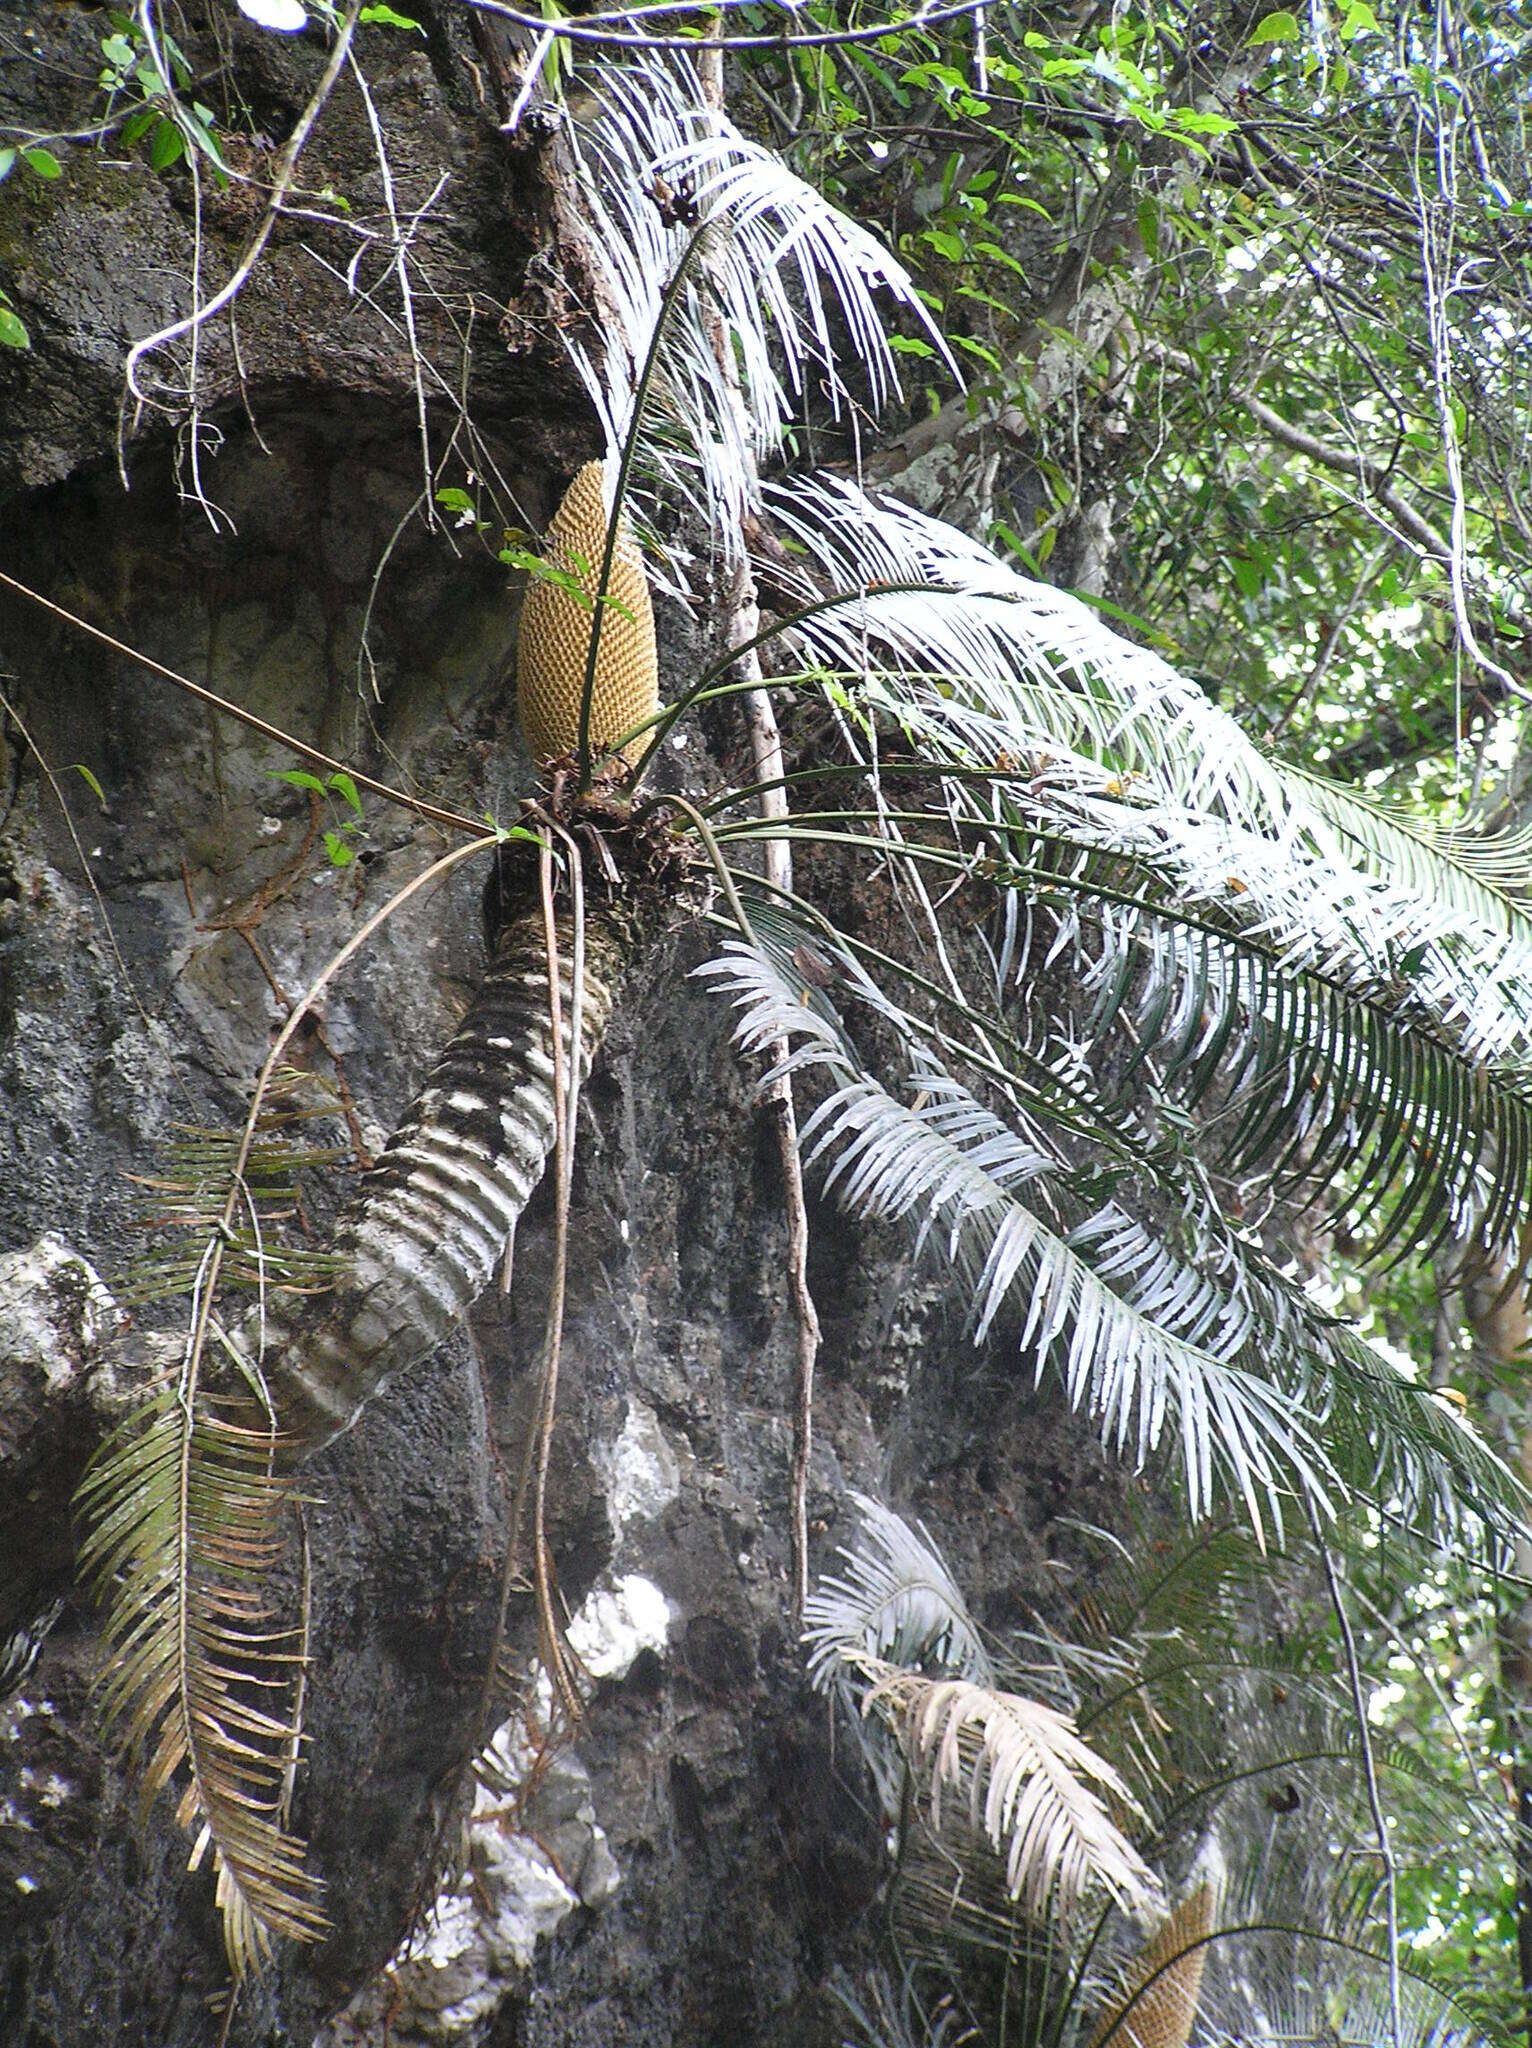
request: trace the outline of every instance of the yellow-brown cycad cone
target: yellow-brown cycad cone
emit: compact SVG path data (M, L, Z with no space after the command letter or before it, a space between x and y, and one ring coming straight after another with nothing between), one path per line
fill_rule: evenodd
M1207 1952L1206 1942L1213 1929L1215 1898L1213 1884L1205 1883L1178 1906L1130 1966L1122 1996L1116 2000L1092 2036L1091 2048L1186 2048L1196 2019ZM1149 1988L1133 2003L1135 1993L1147 1984Z
M597 611L553 580L533 579L523 603L519 630L518 689L521 720L529 753L541 763L576 751L589 647ZM596 756L658 708L658 683L654 619L641 553L624 520L614 555L598 644L589 733L592 754ZM607 538L602 462L592 461L579 469L550 524L544 558L556 570L576 581L588 600L596 599ZM646 734L623 751L635 762L648 739Z

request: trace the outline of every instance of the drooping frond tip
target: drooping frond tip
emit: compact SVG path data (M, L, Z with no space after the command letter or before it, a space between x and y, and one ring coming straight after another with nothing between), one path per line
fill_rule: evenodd
M893 1722L911 1772L928 1788L932 1826L940 1832L943 1787L966 1801L970 1822L1005 1860L1008 1892L1038 1921L1052 1908L1067 1921L1088 1883L1100 1884L1127 1909L1140 1910L1157 1896L1157 1880L1112 1817L1106 1799L1128 1814L1137 1807L1121 1776L1080 1737L1071 1718L1040 1702L959 1679L936 1679L889 1667L863 1702L864 1712L880 1711Z
M606 590L601 591L601 573L610 534L605 464L593 460L578 470L550 524L542 574L535 575L523 602L519 630L517 675L520 716L529 753L540 763L576 752L592 639L599 620L588 737L593 754L609 749L658 709L658 674L654 618L642 555L625 519L621 522ZM622 753L634 762L644 743L636 739Z
M867 1495L852 1493L861 1523L855 1542L839 1551L846 1568L844 1576L824 1576L805 1604L803 1637L811 1682L823 1690L863 1660L913 1665L937 1658L944 1667L985 1684L994 1680L990 1656L943 1559L921 1524L912 1529L903 1518Z
M805 1606L805 1643L815 1684L843 1683L859 1699L862 1721L880 1727L929 1801L931 1829L941 1836L944 1791L966 1804L969 1826L1003 1862L1008 1895L1040 1922L1051 1906L1067 1919L1087 1884L1099 1884L1122 1905L1137 1910L1158 1899L1158 1883L1112 1815L1138 1815L1137 1803L1118 1773L1082 1739L1067 1714L999 1688L985 1647L959 1590L929 1536L865 1495L854 1495L862 1523L855 1543L845 1550L846 1576L824 1578Z
M142 1810L184 1770L176 1819L196 1836L192 1867L213 1847L226 1949L237 1978L264 1960L273 1933L312 1942L326 1930L316 1881L305 1865L303 1845L289 1830L285 1810L300 1735L290 1702L303 1653L301 1628L281 1628L269 1610L265 1586L283 1550L290 1494L272 1470L272 1438L249 1403L218 1403L171 1385L134 1413L89 1469L78 1496L90 1526L81 1551L81 1568L111 1599L104 1635L110 1656L99 1685L103 1714L142 1769Z

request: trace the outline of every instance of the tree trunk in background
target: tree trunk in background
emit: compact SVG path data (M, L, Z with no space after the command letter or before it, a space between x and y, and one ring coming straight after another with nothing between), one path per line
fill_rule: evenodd
M1513 1571L1526 1589L1519 1597L1503 1588L1497 1625L1499 1711L1512 1757L1512 1786L1516 1817L1515 1852L1517 1941L1521 1988L1527 2003L1528 2042L1532 2045L1532 1540L1524 1536L1516 1543ZM1507 1279L1507 1267L1498 1264L1464 1290L1464 1310L1479 1358L1501 1380L1510 1367L1525 1367L1532 1336L1532 1307L1525 1278ZM1506 1454L1532 1487L1532 1419L1524 1419L1519 1426L1506 1425Z

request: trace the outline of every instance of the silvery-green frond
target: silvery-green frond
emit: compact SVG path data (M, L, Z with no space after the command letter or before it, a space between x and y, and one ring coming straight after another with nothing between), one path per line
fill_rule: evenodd
M1021 1151L997 1119L952 1084L928 1099L900 1102L866 1071L840 1031L807 1005L771 961L741 944L701 969L741 1010L735 1038L747 1048L787 1038L790 1070L817 1066L832 1082L831 1092L802 1128L808 1158L825 1161L839 1201L859 1216L894 1220L920 1214L970 1283L976 1332L981 1339L1007 1303L1021 1321L1021 1349L1036 1357L1038 1377L1052 1363L1072 1404L1095 1416L1106 1445L1142 1464L1165 1442L1179 1449L1190 1513L1205 1513L1221 1480L1244 1502L1254 1524L1282 1528L1282 1497L1296 1485L1326 1514L1335 1473L1307 1418L1285 1395L1255 1373L1231 1365L1113 1289L1097 1271L1100 1247L1077 1248L1020 1196L1047 1186L1047 1160ZM1182 1315L1186 1305L1168 1294L1155 1307ZM948 1128L955 1115L961 1118L960 1138Z
M1194 1108L1217 1086L1238 1097L1206 1135L1226 1165L1300 1192L1329 1187L1336 1174L1364 1165L1367 1215L1383 1218L1374 1256L1388 1247L1475 1240L1489 1247L1507 1241L1532 1194L1532 1082L1519 1066L1472 1063L1437 1020L1417 1013L1399 984L1345 985L1317 967L1275 953L1261 935L1190 918L1176 903L1081 878L1073 894L1069 932L1077 971L1092 1005L1085 1029L1093 1042L1129 1017L1136 1044L1125 1077L1152 1059L1162 1086Z
M1532 831L1521 829L1485 837L1471 831L1433 828L1404 810L1364 795L1306 767L1286 764L1283 773L1305 791L1313 805L1329 820L1346 855L1373 872L1395 875L1424 895L1447 890L1455 908L1466 911L1486 926L1532 940L1532 918L1523 899L1532 883Z
M572 357L603 419L612 454L642 425L648 461L706 512L719 547L732 549L742 516L756 496L755 465L773 451L810 380L838 413L851 397L843 365L858 364L857 384L877 409L900 389L878 296L916 317L957 377L949 351L902 266L872 235L706 103L691 64L676 56L594 67L597 114L571 133L591 228L588 253L603 303L586 309L602 339L570 341Z
M1465 1516L1476 1516L1500 1535L1511 1535L1527 1516L1528 1492L1510 1467L1454 1407L1367 1342L1352 1325L1320 1308L1301 1285L1213 1212L1187 1224L1190 1243L1178 1231L1154 1232L1114 1203L1075 1227L1070 1242L1079 1249L1095 1245L1102 1277L1145 1310L1224 1361L1263 1373L1312 1421L1336 1475L1348 1493L1372 1502L1396 1522L1444 1540L1461 1533Z
M899 1099L867 1070L820 990L808 1004L780 963L739 944L702 971L738 1005L737 1040L753 1052L786 1040L788 1070L819 1069L831 1089L801 1127L805 1157L826 1167L826 1191L861 1218L917 1219L969 1282L975 1333L981 1341L1004 1309L1019 1325L1022 1350L1057 1373L1072 1404L1095 1415L1107 1446L1141 1464L1164 1442L1179 1449L1192 1516L1207 1512L1220 1483L1243 1501L1254 1525L1282 1526L1282 1496L1296 1487L1322 1515L1341 1494L1368 1498L1394 1519L1444 1535L1457 1531L1466 1512L1505 1532L1519 1525L1527 1500L1514 1474L1452 1409L1398 1371L1349 1326L1324 1312L1188 1183L1184 1219L1149 1229L1113 1198L1080 1211L1089 1177L1066 1171L941 1068L918 1037L905 1043L910 1101ZM843 979L863 991L869 980L847 962ZM899 1012L884 999L878 1013L897 1028Z
M804 1613L810 1672L817 1685L844 1684L859 1703L861 1720L897 1743L897 1757L928 1798L932 1836L942 1839L944 1795L956 1789L974 1835L1003 1859L1008 1897L1039 1921L1052 1906L1067 1920L1086 1884L1098 1883L1120 1904L1136 1910L1158 1898L1158 1883L1113 1818L1143 1818L1137 1802L1116 1770L1081 1738L1069 1714L999 1688L989 1656L955 1583L928 1534L866 1496L855 1495L862 1524L853 1547L842 1550L847 1576L822 1578Z
M869 1496L852 1493L861 1521L855 1542L838 1553L845 1563L844 1575L822 1577L802 1611L810 1680L822 1691L871 1660L920 1667L934 1659L944 1669L983 1684L993 1684L994 1673L985 1644L948 1569L922 1525L913 1526Z
M1100 1884L1124 1909L1138 1911L1158 1897L1158 1881L1112 1817L1112 1807L1127 1817L1139 1811L1120 1775L1080 1737L1069 1717L1035 1701L966 1680L934 1678L888 1665L867 1692L862 1711L891 1717L911 1772L928 1790L933 1830L941 1831L943 1794L956 1792L993 1847L1006 1858L1009 1893L1038 1919L1052 1908L1066 1921L1088 1884Z
M1452 851L1384 832L1364 806L1350 812L1343 792L1291 773L1259 752L1236 724L1158 655L1123 639L1078 599L1017 575L957 529L888 499L874 503L849 482L819 478L775 486L768 496L774 516L804 550L803 615L792 623L805 671L830 673L860 709L898 720L928 765L992 771L987 783L953 780L951 805L976 823L1056 823L1081 847L1154 867L1190 909L1233 919L1285 961L1359 987L1394 987L1402 1001L1451 1030L1468 1058L1522 1060L1532 1046L1532 950L1525 923Z

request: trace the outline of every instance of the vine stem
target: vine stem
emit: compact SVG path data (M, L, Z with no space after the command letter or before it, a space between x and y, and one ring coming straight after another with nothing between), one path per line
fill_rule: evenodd
M277 159L272 186L261 221L230 277L210 301L196 304L188 315L137 341L129 351L124 368L125 385L140 413L151 401L137 382L138 367L145 356L190 332L194 340L203 325L238 296L259 262L279 218L299 157L349 55L363 0L350 0L321 77ZM119 430L119 469L125 489L128 485L124 439Z
M789 1073L774 1070L763 1091L775 1126L783 1178L788 1240L788 1281L797 1334L791 1486L791 1571L795 1611L801 1620L808 1594L808 1489L812 1447L813 1391L821 1331L807 1276L809 1234L794 1097ZM726 645L736 651L736 675L746 685L745 708L762 818L768 822L787 821L786 772L781 739L769 691L764 686L759 652L760 622L758 592L747 551L742 548L725 626ZM750 448L736 355L722 313L713 305L706 312L711 344L740 425L741 447ZM791 848L786 836L770 836L764 844L765 877L772 888L791 893L793 882ZM724 112L723 49L704 48L697 67L704 97L717 116ZM790 1051L785 1037L769 1050L775 1070L785 1066Z
M575 1128L578 1107L584 937L583 876L578 848L571 835L554 826L569 855L572 906L570 1020L567 1072L564 1065L560 966L552 884L552 837L542 839L539 869L547 955L554 1094L556 1227L538 1405L534 1430L535 1472L533 1495L533 1575L543 1659L556 1696L571 1719L579 1719L583 1709L553 1605L545 1527L547 1481L561 1357Z
M1397 1868L1382 1803L1359 1659L1353 1631L1331 1555L1312 1505L1306 1503L1311 1530L1319 1553L1343 1645L1362 1756L1367 1794L1384 1875L1387 1924L1391 2048L1403 2048L1400 1976Z
M473 819L424 801L373 778L288 733L117 638L0 569L0 584L63 622L170 683L199 702L240 723L315 766L348 775L357 787L441 826L474 835L476 845L482 842L484 819Z

